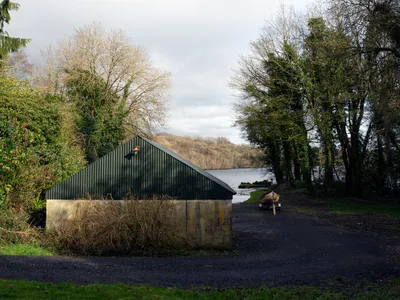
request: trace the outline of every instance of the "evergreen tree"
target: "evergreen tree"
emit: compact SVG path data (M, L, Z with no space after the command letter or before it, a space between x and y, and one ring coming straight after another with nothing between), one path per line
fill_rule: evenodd
M30 39L26 39L13 37L10 37L8 33L4 28L5 24L9 24L11 17L9 11L12 10L19 10L19 4L11 2L8 0L3 0L0 4L0 60L6 58L9 53L18 51L19 48L24 47L29 43Z

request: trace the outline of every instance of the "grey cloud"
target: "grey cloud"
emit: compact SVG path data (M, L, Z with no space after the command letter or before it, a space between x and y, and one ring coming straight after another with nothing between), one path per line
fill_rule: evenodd
M234 91L230 90L227 85L233 69L237 69L238 55L248 52L249 42L256 39L266 19L277 10L279 3L272 0L189 0L72 0L68 1L60 0L15 0L22 6L19 12L13 12L9 29L10 35L33 38L27 51L35 60L38 56L39 51L49 45L70 36L75 28L94 21L101 21L106 29L123 29L135 44L143 46L152 56L156 67L162 67L172 73L171 110L168 131L177 134L196 134L204 136L224 136L235 142L243 142L237 128L232 128L233 116L231 105ZM303 6L309 0L293 1L298 6Z

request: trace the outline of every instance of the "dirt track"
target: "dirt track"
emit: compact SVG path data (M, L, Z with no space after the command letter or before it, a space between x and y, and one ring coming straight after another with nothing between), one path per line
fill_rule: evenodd
M271 212L258 210L255 204L234 204L233 209L233 222L235 253L212 257L207 256L164 258L98 258L56 257L32 257L0 256L0 278L33 280L51 282L100 283L117 283L150 284L166 286L188 287L201 286L224 287L270 285L314 284L330 279L338 280L342 282L365 279L373 280L391 277L400 278L400 266L392 261L385 239L349 230L334 224L330 221L299 214L290 206L290 196L283 197L284 209L274 217Z

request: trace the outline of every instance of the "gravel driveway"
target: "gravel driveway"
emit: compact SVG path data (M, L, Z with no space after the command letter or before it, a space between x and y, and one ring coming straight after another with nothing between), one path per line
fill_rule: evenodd
M98 258L76 257L44 257L0 256L0 278L15 279L25 279L49 282L71 282L84 284L95 283L126 283L184 287L184 288L197 286L228 287L268 285L314 284L329 279L349 281L361 279L373 280L385 277L400 277L400 268L390 260L384 240L361 233L347 230L326 220L321 220L305 215L298 214L288 205L274 217L270 211L259 211L255 204L233 204L233 215L234 245L236 251L228 255L162 258Z

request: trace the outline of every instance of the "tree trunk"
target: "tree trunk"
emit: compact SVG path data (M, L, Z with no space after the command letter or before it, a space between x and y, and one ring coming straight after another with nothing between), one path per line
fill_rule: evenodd
M302 177L301 172L301 159L297 149L298 148L295 142L293 140L293 149L294 153L293 157L294 175L295 180L297 181L301 181Z
M386 178L385 170L386 168L384 156L384 151L383 147L381 134L377 133L377 144L378 164L377 168L378 172L378 187L377 187L381 192L385 192L385 176Z
M325 143L324 148L325 161L324 180L324 185L328 186L332 186L334 181L333 170L333 158L332 147L329 143Z
M269 154L271 158L271 162L273 170L277 183L279 184L283 182L283 173L281 169L281 160L280 149L279 144L272 141L268 144L268 148Z
M362 156L359 137L359 128L355 126L355 118L354 116L353 126L350 127L350 144L347 145L348 161L348 166L346 169L346 190L349 195L357 197L361 197L363 193L362 186Z
M397 186L396 179L396 175L395 171L393 167L393 152L391 147L389 131L390 129L386 128L389 126L386 126L385 131L384 141L385 145L386 167L386 174L389 175L389 181L390 187L389 185L390 190L392 190L396 189L396 184Z
M291 187L295 187L295 182L292 170L292 162L290 144L288 141L284 141L283 144L283 151L285 167L286 179L290 185Z

